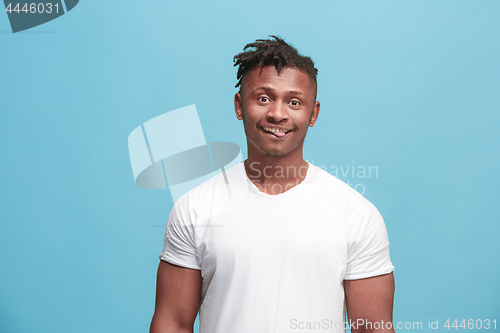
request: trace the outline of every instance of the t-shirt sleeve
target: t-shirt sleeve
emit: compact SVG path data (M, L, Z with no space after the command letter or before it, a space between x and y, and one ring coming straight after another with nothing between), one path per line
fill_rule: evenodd
M383 219L379 212L370 202L365 201L362 209L357 209L351 213L349 224L347 264L344 280L353 280L366 278L391 273L394 269L389 254L389 242L386 227Z
M195 269L201 269L201 264L199 259L196 254L196 249L193 223L192 225L189 212L181 207L179 203L177 203L172 210L167 225L164 237L164 241L163 250L159 257L160 259L175 265Z

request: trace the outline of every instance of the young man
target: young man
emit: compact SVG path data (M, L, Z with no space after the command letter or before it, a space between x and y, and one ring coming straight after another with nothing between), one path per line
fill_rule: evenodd
M303 143L307 131L318 119L320 104L316 99L316 70L311 59L298 54L296 50L281 39L275 36L272 40L260 40L248 45L235 57L239 90L234 99L236 117L243 121L248 147L248 159L185 194L174 206L167 225L164 248L158 270L156 307L151 326L151 333L191 332L199 309L201 333L241 333L290 332L304 330L315 332L344 332L344 327L350 325L352 332L392 332L392 315L394 284L385 225L377 209L352 188L321 169L303 160ZM344 325L345 308L349 319L348 325Z

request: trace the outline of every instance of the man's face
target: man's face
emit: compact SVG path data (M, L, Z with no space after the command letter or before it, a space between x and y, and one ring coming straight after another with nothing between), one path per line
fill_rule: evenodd
M307 74L295 68L284 68L278 73L273 65L262 69L258 67L247 73L243 79L241 93L235 94L235 112L238 119L243 120L249 150L262 153L266 156L280 157L299 150L301 157L303 143L308 127L314 125L318 116L320 105L315 99L316 87Z

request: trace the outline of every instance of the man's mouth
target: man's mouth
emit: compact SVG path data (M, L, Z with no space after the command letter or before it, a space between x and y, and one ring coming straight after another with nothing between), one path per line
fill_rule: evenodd
M271 127L267 127L263 126L262 129L267 132L279 138L283 137L288 133L292 131L293 130L288 129Z

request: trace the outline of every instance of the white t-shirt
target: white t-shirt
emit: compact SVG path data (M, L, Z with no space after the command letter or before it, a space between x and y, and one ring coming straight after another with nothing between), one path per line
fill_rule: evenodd
M301 183L279 195L269 195L262 192L248 179L242 162L183 195L174 206L167 225L164 247L160 259L176 265L200 270L203 279L200 309L200 333L234 333L295 332L304 329L310 332L344 332L344 294L343 281L370 277L390 273L394 269L389 256L389 244L385 224L377 209L358 192L325 171L309 163L305 179Z

